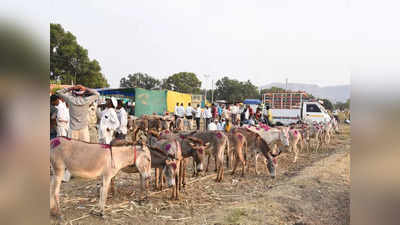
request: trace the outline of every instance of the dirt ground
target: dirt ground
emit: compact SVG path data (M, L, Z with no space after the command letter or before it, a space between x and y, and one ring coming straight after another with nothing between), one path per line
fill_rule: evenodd
M350 148L351 144L350 127L346 125L342 125L340 134L335 136L330 145L317 152L310 150L303 150L300 154L297 163L292 163L293 153L279 155L277 178L271 179L264 166L260 161L259 166L260 175L255 175L253 168L245 177L241 177L238 172L233 176L226 170L223 182L218 184L214 180L215 176L213 172L209 172L207 176L193 179L189 170L188 175L188 183L179 201L169 200L170 190L162 192L152 192L149 201L140 206L136 193L139 189L138 175L119 173L116 180L116 188L120 192L108 199L106 207L106 214L104 218L90 214L90 210L94 209L98 203L98 189L100 185L100 179L94 180L87 180L73 179L68 183L61 184L61 204L63 217L63 221L52 220L52 224L86 225L115 224L127 225L132 224L225 224L269 224L306 225L326 224L330 225L341 224L349 224L350 218Z

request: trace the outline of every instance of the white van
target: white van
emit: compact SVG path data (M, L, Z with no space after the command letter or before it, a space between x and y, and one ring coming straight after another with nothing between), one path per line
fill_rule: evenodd
M271 109L274 122L276 123L280 122L284 125L288 125L293 123L297 123L300 120L310 123L315 122L329 122L331 119L326 109L318 102L302 102L300 109Z

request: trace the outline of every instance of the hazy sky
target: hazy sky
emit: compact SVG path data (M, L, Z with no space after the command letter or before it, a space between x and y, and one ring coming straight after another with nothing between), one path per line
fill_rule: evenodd
M177 72L186 71L194 72L205 82L204 74L208 74L215 79L227 75L240 80L250 79L256 86L274 82L283 82L286 77L292 82L314 83L324 85L350 84L350 74L346 52L351 38L348 28L349 6L346 0L327 1L323 0L299 0L221 1L188 0L176 1L69 1L52 1L52 10L51 22L58 23L77 36L79 43L89 50L89 56L98 60L112 87L118 87L120 78L134 72L145 72L158 78L165 77ZM211 85L210 77L207 87Z

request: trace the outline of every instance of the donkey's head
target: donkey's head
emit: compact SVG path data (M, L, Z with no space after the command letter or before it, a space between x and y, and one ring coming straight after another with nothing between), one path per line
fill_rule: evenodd
M149 150L146 145L142 145L140 151L138 151L138 156L136 160L135 164L140 174L143 178L143 179L147 180L151 178L151 156Z
M171 187L175 185L175 178L177 174L178 172L179 174L179 169L177 164L177 160L170 156L169 155L165 162L165 164L163 168L163 171L166 177L168 187Z
M197 165L196 168L198 172L204 171L203 170L203 164L205 157L205 150L210 144L210 142L205 143L204 144L202 140L191 136L190 136L186 138L188 139L188 140L193 152L193 158Z
M279 136L281 144L285 147L289 147L289 128L285 127L281 127L280 129L279 127L280 133L280 138Z

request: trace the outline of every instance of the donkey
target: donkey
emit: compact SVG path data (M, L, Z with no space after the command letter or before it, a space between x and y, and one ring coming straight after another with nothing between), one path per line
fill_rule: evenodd
M232 164L233 159L235 158L235 165L233 166L232 175L234 175L236 171L238 164L241 163L242 167L242 176L244 176L245 172L246 161L247 155L247 150L248 146L246 137L241 133L233 130L233 131L227 133L227 135L229 139L229 144L231 148L229 152L228 158L227 162L229 162L227 166L229 168Z
M263 154L267 161L263 160L272 178L274 178L276 173L275 169L277 165L276 157L280 154L281 150L277 153L273 152L272 146L276 145L280 147L283 146L286 150L289 146L288 128L283 127L279 129L276 128L274 129L264 126L261 128L252 129L246 128L235 128L234 130L243 134L246 138L249 145L248 148L253 150L252 151L255 156L254 158L255 164L255 170L256 174L259 174L257 168L257 162L259 154ZM267 138L265 134L261 136L261 131L268 132ZM250 168L250 163L248 166L248 171Z
M60 218L60 211L59 194L61 182L66 168L73 176L92 179L102 176L103 183L100 192L99 206L100 210L99 214L104 216L104 208L111 179L122 169L130 165L134 165L140 173L141 181L141 192L143 192L143 184L145 180L150 179L151 175L151 159L149 149L145 146L128 145L122 146L115 146L111 149L110 145L88 143L63 137L58 137L51 140L50 145L50 161L53 172L51 179L50 190L50 204L51 214Z
M294 154L294 158L293 163L295 163L297 161L298 155L299 150L302 150L304 145L302 144L304 144L301 130L299 129L290 129L289 132L289 139L290 145L289 149L290 151L293 150ZM300 144L300 149L298 148L298 144Z
M320 138L321 140L322 132L322 128L319 124L313 123L315 124L311 124L306 127L303 137L306 141L307 145L307 149L310 147L315 147L315 150L318 150L321 145Z
M182 155L181 151L180 144L172 140L162 140L158 141L151 146L149 146L150 150L151 160L151 168L156 168L155 183L156 189L159 185L160 180L158 172L160 168L166 174L168 186L169 187L177 186L178 182L174 180L179 179L179 170L180 160L182 160ZM130 168L132 167L122 168L122 172L129 173L134 173L139 172L135 169ZM171 199L178 199L179 197L176 191L177 187L173 187L172 192Z
M179 185L186 186L186 171L187 159L191 156L193 159L193 171L195 176L199 172L203 171L203 164L205 156L205 149L209 146L209 142L204 143L203 140L192 136L195 132L189 132L173 133L165 129L160 135L160 139L174 139L178 141L181 145L182 153L183 158L181 166L181 182Z
M228 156L230 155L229 150L230 152L229 144L229 140L227 136L224 132L220 131L208 131L202 132L196 131L192 136L200 139L204 142L210 142L210 144L206 150L205 152L208 157L206 169L205 171L208 172L210 161L211 156L213 156L215 161L215 171L217 171L216 183L217 182L221 182L223 179L224 167L223 162L224 164L224 160L225 148Z

